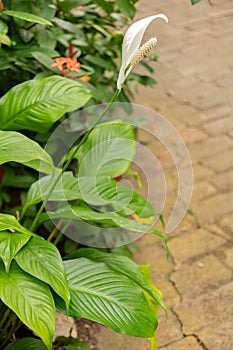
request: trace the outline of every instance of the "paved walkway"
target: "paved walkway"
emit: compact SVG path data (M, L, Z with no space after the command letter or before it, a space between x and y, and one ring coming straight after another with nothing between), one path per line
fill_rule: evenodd
M148 37L156 35L159 42L160 62L155 65L156 72L155 76L159 84L153 88L141 88L136 98L136 102L156 110L173 123L183 137L191 155L195 177L194 192L189 212L178 228L170 234L170 244L171 258L167 262L161 243L152 235L144 237L138 242L143 251L135 256L138 263L151 263L153 278L157 286L163 291L165 302L169 309L169 318L167 322L161 312L158 332L158 344L160 350L231 350L233 346L232 324L233 292L232 272L233 266L233 248L232 244L233 224L233 111L233 5L231 0L213 0L214 6L210 6L206 0L192 7L189 0L168 0L164 1L140 0L138 18L158 13L165 13L169 18L169 24L154 22L150 27ZM148 350L148 341L119 335L104 328L100 331L97 348L101 350ZM177 182L174 166L166 153L159 150L159 158L166 174L169 190L169 194L165 210L165 218L169 216L176 196ZM149 146L153 141L147 140Z

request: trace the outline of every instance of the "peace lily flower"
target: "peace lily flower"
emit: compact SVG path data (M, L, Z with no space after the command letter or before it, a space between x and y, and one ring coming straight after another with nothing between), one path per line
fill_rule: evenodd
M125 34L122 45L122 63L119 74L117 83L117 87L120 91L126 78L130 72L134 65L141 61L148 52L155 46L157 42L157 38L150 38L140 49L141 42L144 34L146 30L149 25L154 19L159 18L163 19L168 22L167 16L163 14L160 14L146 17L132 24L128 29Z

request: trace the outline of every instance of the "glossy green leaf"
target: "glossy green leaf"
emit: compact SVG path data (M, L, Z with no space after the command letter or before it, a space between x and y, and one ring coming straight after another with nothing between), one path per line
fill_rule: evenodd
M138 232L145 233L150 232L155 234L162 238L167 243L167 237L163 233L148 226L127 218L115 212L98 212L93 210L89 208L78 206L70 206L65 209L60 209L55 212L48 212L41 214L39 219L38 224L40 224L50 219L69 219L79 221L94 222L103 224L109 227L120 227L126 230L133 232Z
M30 236L34 235L33 233L28 230L24 227L20 225L20 224L14 216L6 214L0 213L0 231L4 231L7 230L20 232Z
M66 304L68 310L69 304L70 296L62 260L59 252L57 248L51 243L39 237L33 237L18 253L15 257L15 259L20 267L26 272L48 284L49 284L60 297L63 298Z
M0 164L13 161L20 163L47 174L52 174L54 171L53 161L49 155L38 143L30 139L18 132L10 131L0 131Z
M48 348L50 350L52 350L52 343L55 326L55 308L53 298L49 288L46 284L26 273L22 269L18 267L16 263L12 263L9 274L6 274L3 264L0 263L0 278L1 282L0 289L0 298L7 306L13 310L22 321L26 325L40 336L42 340Z
M133 213L137 213L141 217L150 217L156 215L155 211L152 205L144 197L118 182L106 176L97 177L97 178L89 176L83 176L78 178L78 182L82 198L89 204L94 206L105 205L111 205L116 211L120 211L126 215L129 215Z
M18 11L6 10L8 11L4 11L3 14L17 18L27 21L39 24L49 25L52 26L52 23L49 21L41 17L33 15L34 14L26 13Z
M21 233L4 231L0 231L0 257L3 261L5 266L6 272L8 272L10 267L11 262L12 260L21 248L29 241L30 237L29 235Z
M9 344L8 346L3 349L6 350L23 350L21 349L28 350L47 350L47 347L43 344L41 340L33 338L24 338L19 340L18 340L13 343Z
M8 30L8 26L7 25L4 21L0 20L0 35L4 35L7 34Z
M154 314L148 304L142 290L128 277L110 268L104 263L97 263L83 257L82 258L65 261L64 263L71 294L71 300L69 314L74 317L88 318L106 325L118 332L141 337L152 337L157 326L157 320Z
M53 201L66 201L81 198L81 195L79 189L78 183L71 172L65 172L62 176L60 180L52 191L50 196L49 196L48 200ZM52 183L56 180L59 175L53 176L53 181L51 183L51 176L46 176L33 183L28 192L26 198L24 206L22 211L22 215L24 215L27 209L31 206L38 203L46 198L52 187Z
M72 80L57 76L53 76L38 80L33 80L27 81L14 87L5 94L0 100L0 113L1 117L0 124L0 128L4 130L13 130L25 129L40 132L46 132L64 113L72 111L81 107L88 101L91 95L89 91L80 83Z
M83 145L78 152L78 156L80 163L78 170L78 175L81 176L105 176L103 175L114 177L118 176L125 172L129 167L135 154L135 148L136 146L134 133L131 125L125 123L121 121L115 121L98 125L89 135L87 141Z
M201 1L202 0L191 0L192 5L193 5Z
M97 263L101 262L106 264L109 268L122 274L126 276L135 282L144 292L148 294L153 301L157 306L161 306L165 310L167 310L162 300L161 292L159 292L154 285L151 278L150 273L150 269L149 265L144 266L139 266L127 257L115 254L102 252L98 250L91 248L82 248L69 255L69 257L76 258L85 257Z

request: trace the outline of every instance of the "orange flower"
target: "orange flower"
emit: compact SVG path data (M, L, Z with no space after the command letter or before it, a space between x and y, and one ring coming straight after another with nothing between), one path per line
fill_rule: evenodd
M54 59L55 63L54 63L50 66L53 67L57 66L59 70L59 71L63 71L64 70L63 66L66 62L66 58L64 57L58 57L60 58L56 58Z
M58 67L59 71L63 73L60 74L65 77L70 73L68 72L75 72L79 73L81 72L80 63L77 59L69 57L61 57L63 56L54 59L55 63L52 64L51 67ZM86 82L90 81L90 77L88 75L84 75L78 78L78 79ZM71 79L74 80L77 78L72 76Z
M66 67L69 71L73 71L79 73L80 71L80 62L77 61L77 59L70 58L66 58Z
M50 66L53 67L57 66L60 72L64 70L64 65L66 65L66 69L71 72L74 71L79 73L80 71L80 62L77 61L77 59L63 57L59 57L54 59L55 63L54 63Z
M85 76L79 77L79 80L81 80L85 82L89 82L91 78L87 75L83 75Z

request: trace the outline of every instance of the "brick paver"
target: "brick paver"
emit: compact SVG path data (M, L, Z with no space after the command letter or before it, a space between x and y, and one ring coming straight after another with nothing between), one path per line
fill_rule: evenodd
M154 88L140 87L135 99L137 103L153 109L172 122L183 137L192 157L195 181L193 198L189 211L180 226L170 234L170 260L166 261L164 251L159 240L152 236L145 236L138 241L143 251L135 256L137 263L150 263L155 284L161 289L170 314L168 322L161 313L159 327L157 331L159 350L232 350L232 325L233 287L232 283L233 259L232 235L233 231L233 152L233 115L233 28L232 19L233 15L232 0L213 0L213 7L205 0L192 7L189 0L170 0L162 1L140 0L138 4L138 18L158 13L165 13L169 18L169 25L157 20L151 24L146 34L147 38L157 35L159 44L160 62L154 64L156 78L160 84ZM169 217L176 196L177 186L177 179L174 166L164 150L155 151L157 146L154 139L148 135L142 135L141 140L149 148L155 152L163 167L169 186L168 198L164 213L165 218ZM97 348L101 350L147 350L149 347L147 341L116 334L105 328L100 333Z
M151 256L154 256L153 279L163 292L164 298L172 312L172 320L176 319L183 337L177 340L177 334L169 337L169 325L162 330L164 319L158 329L159 349L170 350L177 349L232 350L233 338L231 329L233 296L232 289L233 253L232 239L233 229L233 103L233 65L232 61L233 45L232 4L229 0L214 1L212 8L205 0L193 7L189 6L188 1L167 0L159 3L145 0L140 2L139 17L161 12L166 13L170 20L168 25L151 24L148 36L158 33L159 49L161 56L160 62L155 65L156 75L159 85L147 94L147 88L141 88L135 102L144 104L143 92L147 95L145 99L146 105L158 111L176 126L183 138L191 154L195 179L194 192L189 212L179 227L170 234L170 245L172 270L163 268L164 263L161 257L157 262L156 253L159 244L150 239L150 245L143 244L143 237L140 242L143 252L136 255L137 263L144 263L148 258L152 264ZM171 166L164 170L171 186L174 172ZM177 184L173 179L174 193L169 191L167 202L171 203ZM167 333L167 343L163 343ZM164 154L160 151L161 159Z

